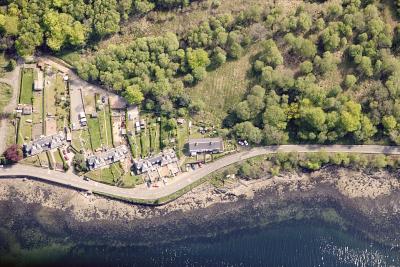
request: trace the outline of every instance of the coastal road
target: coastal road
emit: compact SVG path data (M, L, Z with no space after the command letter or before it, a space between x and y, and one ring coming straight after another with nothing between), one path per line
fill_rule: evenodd
M283 145L279 146L270 146L254 148L229 155L206 165L194 171L183 173L179 175L165 185L158 188L148 188L143 185L132 189L121 188L100 183L93 181L85 181L80 177L71 173L66 173L30 166L17 164L8 168L4 168L0 170L0 177L6 178L9 177L21 177L34 178L53 183L72 187L78 189L117 197L126 199L145 200L155 200L169 195L224 167L254 157L279 152L291 152L306 153L324 151L331 153L341 152L350 153L377 154L400 155L400 147L394 146L364 145Z

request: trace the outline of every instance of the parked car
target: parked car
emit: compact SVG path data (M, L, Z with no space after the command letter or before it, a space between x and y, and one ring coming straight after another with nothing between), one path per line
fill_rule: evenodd
M106 97L104 96L103 95L101 99L102 103L105 103L106 101Z
M66 150L62 150L63 155L66 155L67 154Z
M66 154L64 157L65 160L69 160L69 158Z

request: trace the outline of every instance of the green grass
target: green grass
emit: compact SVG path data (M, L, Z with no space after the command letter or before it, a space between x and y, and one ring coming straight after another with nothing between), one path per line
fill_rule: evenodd
M123 176L122 175L120 187L129 188L133 188L138 185L143 183L143 180L141 176L133 176L129 173L128 173Z
M63 165L64 161L64 160L61 153L60 149L56 149L58 150L54 152L53 153L55 160L56 163L61 164L61 166Z
M150 153L150 139L148 134L147 131L143 130L140 134L141 153L142 157L148 157Z
M32 123L29 123L25 121L31 119L32 121L32 115L22 115L19 122L18 133L18 144L24 144L25 140L28 141L30 141L32 137Z
M33 123L36 124L41 122L44 120L43 105L43 95L39 93L34 93L33 96L33 107L35 111L33 114Z
M53 161L53 157L52 159L50 152L51 153L50 151L46 151L47 158L49 163L49 168L53 170L55 169L55 162ZM43 152L42 154L44 154Z
M37 155L35 156L26 158L19 162L19 163L28 165L32 165L37 167L41 167L40 160L38 156Z
M103 169L96 170L86 173L85 176L95 181L107 184L114 185L115 185L120 178L124 175L124 171L122 169L120 165L120 163L116 163L109 165L111 166Z
M93 150L97 150L96 149L101 147L101 142L102 140L100 135L100 131L99 120L96 118L88 118L87 120L91 143Z
M40 153L38 156L41 163L41 166L50 166L49 160L46 153Z
M89 133L87 129L83 129L83 130L76 131L72 131L72 145L77 151L86 150L92 150L90 137ZM83 139L83 143L79 140L82 139Z
M58 131L63 130L65 124L65 125L69 125L69 110L70 108L66 101L61 101L62 96L63 97L67 98L67 89L64 81L62 76L57 74L56 79L56 80L54 85L56 94L55 95L55 99L59 99L59 103L55 105L56 109L55 113L56 115L57 125L57 129ZM66 121L64 124L64 120L66 120Z
M247 77L247 73L250 68L250 57L258 51L256 48L251 48L243 57L236 61L227 62L222 66L214 71L208 73L205 79L189 90L189 94L194 101L202 101L204 104L205 110L198 115L198 119L217 126L221 125L223 119L227 116L230 109L238 104L244 97L247 91L249 84L249 80Z
M111 168L103 168L105 169L101 169L89 172L85 174L85 176L92 180L103 183L111 185L114 185L115 183L113 174L111 170Z
M150 148L151 152L158 153L160 150L160 127L158 123L151 123L150 125L149 123L149 128Z
M103 110L99 111L98 114L99 127L101 132L102 143L108 147L112 147L113 146L112 137L112 133L111 120L109 108L107 105Z
M178 126L177 133L177 153L180 158L183 154L185 145L187 143L189 135L188 130L188 126L185 124L181 126Z
M22 80L21 86L20 97L19 102L23 104L32 104L33 84L33 69L23 69L22 71L22 75L21 82Z
M0 83L0 112L3 112L5 107L9 102L12 96L12 89L9 85L4 83Z

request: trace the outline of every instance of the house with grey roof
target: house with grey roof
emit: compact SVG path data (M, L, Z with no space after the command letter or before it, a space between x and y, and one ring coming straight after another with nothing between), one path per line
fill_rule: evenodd
M170 149L162 152L154 156L143 159L135 160L133 165L134 169L137 174L141 174L146 173L151 171L155 171L159 168L166 166L170 164L177 163L178 159L174 150Z
M122 145L115 148L112 148L98 155L92 155L87 157L86 160L89 170L95 170L123 160L127 158L129 150L128 149L125 145Z
M53 135L41 137L29 143L24 145L23 148L24 153L27 157L36 155L42 152L58 148L65 144L66 138L64 133L63 132L59 132L59 133Z
M190 139L188 143L188 147L190 155L194 156L198 154L205 153L222 153L224 150L224 144L222 139L220 138L200 138L198 139Z

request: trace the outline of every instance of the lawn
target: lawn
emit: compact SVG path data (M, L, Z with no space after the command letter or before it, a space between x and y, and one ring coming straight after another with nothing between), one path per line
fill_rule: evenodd
M38 156L41 163L41 166L46 167L50 166L49 163L49 158L47 157L47 153L40 153Z
M148 132L145 130L143 130L140 134L141 153L142 157L148 157L150 153L150 140Z
M124 172L121 167L119 163L114 163L109 167L97 170L92 171L85 174L86 177L95 181L107 184L114 185L115 185L118 180L123 176Z
M112 133L111 120L109 108L107 105L103 110L99 111L98 114L99 127L101 132L101 136L102 142L105 146L110 147L114 146L113 145L112 138Z
M42 93L33 92L33 107L35 112L33 114L33 123L41 123L43 119L43 97Z
M133 176L129 173L127 173L121 178L120 182L121 181L119 185L120 187L129 188L134 188L135 186L143 183L143 178L140 176Z
M35 156L34 156L26 158L19 162L19 163L23 164L32 165L37 167L41 167L41 165L39 157L37 155Z
M177 131L177 153L179 157L183 155L185 144L187 143L189 135L188 131L188 127L187 124L182 124L184 125L178 126Z
M258 51L258 48L252 47L243 57L236 61L227 62L222 66L214 71L208 73L205 79L188 91L193 101L203 101L205 109L198 116L199 119L212 125L220 126L223 120L228 114L230 108L235 107L244 97L247 91L249 85L249 81L247 77L247 73L250 68L250 57Z
M22 115L19 122L18 135L18 144L24 144L25 140L28 141L30 141L32 137L32 123L27 122L27 120L32 120L32 115Z
M63 130L65 125L69 125L69 112L70 106L68 101L67 103L67 97L68 95L66 86L62 76L57 74L55 82L55 90L56 94L55 96L56 104L57 128L58 131ZM61 99L66 98L63 100Z
M33 69L31 69L27 68L29 69L24 69L22 70L21 87L19 102L23 104L32 104L33 83L34 78L33 75Z
M9 102L12 96L12 89L9 85L4 83L0 83L0 113L3 112L3 111L5 107Z
M48 85L45 86L44 93L45 108L45 112L43 113L47 114L56 115L57 109L56 111L56 106L55 102L56 98L56 80L52 80L52 82Z
M102 143L101 141L102 141L100 134L100 130L99 121L97 118L88 118L87 120L91 143L93 150L95 150L101 147Z
M76 131L72 131L72 146L78 151L84 150L84 151L88 150L92 150L90 137L89 133L87 129L83 129L83 130Z
M152 122L154 123L149 124L149 131L150 145L150 151L156 153L160 151L160 128L159 123L158 123Z
M53 152L53 153L55 161L58 164L60 164L60 166L63 166L64 160L61 153L60 149L56 149L58 150Z

